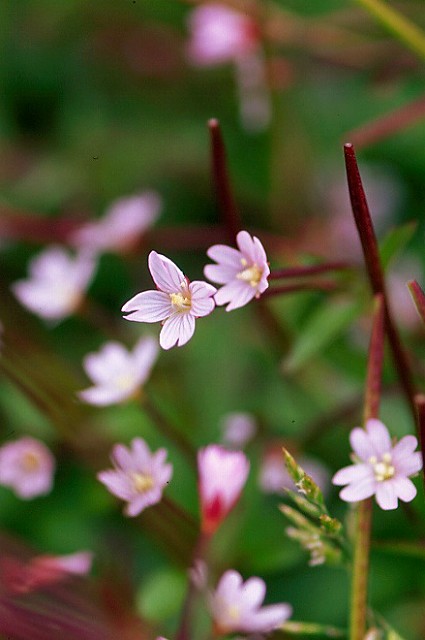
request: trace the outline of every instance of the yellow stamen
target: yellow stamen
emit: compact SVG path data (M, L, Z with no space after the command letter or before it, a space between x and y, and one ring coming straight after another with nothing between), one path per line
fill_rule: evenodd
M40 461L38 456L31 452L26 452L22 458L22 466L24 470L28 472L32 472L38 469L40 465Z
M144 493L150 489L154 486L153 477L147 474L137 473L133 473L131 476L134 488L138 493Z
M257 287L261 279L263 272L264 271L255 264L245 269L237 274L236 277L237 279L242 280L249 283L253 287Z
M191 307L191 300L189 296L182 293L173 293L169 294L171 303L176 311L181 312L188 311Z

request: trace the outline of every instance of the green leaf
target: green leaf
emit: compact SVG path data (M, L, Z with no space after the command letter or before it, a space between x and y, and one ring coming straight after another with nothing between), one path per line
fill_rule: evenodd
M397 255L403 251L413 236L417 228L417 221L410 221L406 223L390 230L379 244L379 251L382 265L385 271L387 269L390 263Z
M345 330L361 312L363 306L357 301L341 301L332 303L327 302L322 306L310 317L284 362L284 368L285 372L292 373L298 370L309 362L311 359L322 351L342 334Z

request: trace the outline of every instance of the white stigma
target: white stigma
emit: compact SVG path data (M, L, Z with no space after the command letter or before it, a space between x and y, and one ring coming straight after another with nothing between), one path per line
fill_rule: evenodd
M392 463L392 454L388 452L383 454L380 460L375 456L371 456L367 461L372 465L375 478L376 481L381 482L392 478L395 474L395 468Z

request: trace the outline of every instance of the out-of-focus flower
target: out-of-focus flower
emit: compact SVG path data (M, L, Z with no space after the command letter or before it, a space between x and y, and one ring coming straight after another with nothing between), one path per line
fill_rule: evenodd
M161 207L161 200L158 194L154 192L147 192L134 196L120 199L114 202L107 211L104 217L100 220L85 224L72 234L71 240L72 244L80 249L85 249L97 252L109 251L124 252L132 248L142 234L157 221Z
M207 586L208 578L208 567L207 563L203 560L198 558L199 559L195 559L193 566L188 570L188 574L191 582L196 588L201 591Z
M223 305L227 303L226 312L243 306L254 298L258 298L268 287L268 278L270 271L265 251L259 239L251 236L247 231L240 231L236 237L238 249L223 245L214 245L208 249L207 255L219 264L205 265L204 274L209 280L223 285L214 296L217 305Z
M145 291L136 295L122 307L122 311L129 314L124 318L131 321L152 323L160 321L163 325L160 335L160 344L163 349L169 349L176 345L181 346L187 343L193 335L195 328L195 319L209 314L213 311L215 304L212 296L216 293L216 289L211 285L201 281L189 282L182 272L171 260L153 251L149 255L148 264L153 279L158 289L157 291Z
M387 292L389 299L391 309L396 323L409 330L413 330L417 328L421 325L421 321L406 285L408 281L414 279L420 281L422 280L422 267L419 260L412 257L401 260L387 272Z
M371 419L366 422L365 429L357 427L350 432L350 443L354 451L356 463L340 470L335 474L332 480L333 484L340 486L347 485L340 493L341 499L350 502L361 501L374 495L379 506L385 510L397 509L398 499L409 503L416 495L417 491L409 477L419 472L422 467L421 453L415 451L418 444L417 439L411 435L406 436L393 446L388 430L382 422L376 419Z
M214 533L233 507L239 498L248 476L249 470L249 462L244 453L237 451L229 451L218 445L210 445L198 451L199 493L200 497L202 528L203 533L210 535Z
M124 510L125 515L132 517L137 515L146 508L157 503L161 500L164 488L170 481L172 474L172 465L165 462L167 451L162 448L152 454L145 441L139 437L132 440L130 448L120 444L114 445L111 457L114 469L103 471L97 474L97 478L104 484L111 493L128 503Z
M106 406L122 402L136 395L149 376L158 354L158 348L156 340L150 337L144 337L139 340L132 352L128 351L123 345L117 342L107 342L98 353L90 353L83 360L84 369L95 385L78 393L79 397L87 403L99 406Z
M292 612L292 607L285 603L261 607L266 593L266 584L261 578L255 577L250 578L244 583L241 575L233 570L228 570L222 576L215 591L210 595L209 604L217 635L225 635L232 632L245 632L250 633L255 632L266 633L275 630L288 619Z
M262 459L259 476L259 485L264 493L284 494L286 489L294 489L294 483L286 468L281 446L274 446L267 451ZM299 465L314 481L326 496L328 492L330 483L330 474L327 468L319 461L308 456L300 456L297 460Z
M188 23L191 37L188 47L188 56L191 63L198 66L204 66L215 65L231 61L247 55L258 47L258 29L254 20L248 16L229 8L222 4L216 3L207 4L198 7L191 12Z
M16 441L7 443L0 448L0 484L13 489L16 495L23 499L30 499L47 494L52 490L55 465L54 458L48 448L41 442L30 437L24 437Z
M256 432L256 423L254 417L248 413L240 412L234 412L223 416L221 423L221 427L223 435L223 440L226 445L235 448L243 448L254 436Z
M91 570L93 554L91 552L83 551L72 554L63 556L40 555L33 558L26 563L14 558L5 557L1 559L0 568L2 582L11 593L27 593L38 589L56 584L64 580L70 575L86 575Z
M32 259L29 265L29 279L16 282L12 285L12 289L18 300L32 312L47 320L61 320L74 312L81 302L85 291L93 277L96 265L93 255L86 252L82 252L74 257L70 256L68 252L60 247L54 246L47 249Z

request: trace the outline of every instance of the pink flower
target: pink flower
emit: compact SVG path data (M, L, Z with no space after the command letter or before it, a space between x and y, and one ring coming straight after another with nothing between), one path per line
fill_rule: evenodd
M229 451L218 445L213 444L206 447L198 452L199 491L201 507L202 531L209 535L213 534L220 524L224 520L239 498L248 476L249 470L249 462L244 454L239 451Z
M6 586L8 590L14 593L27 593L38 589L56 584L64 580L70 575L85 575L90 571L92 563L92 552L81 551L70 555L60 556L56 556L44 555L36 556L29 561L25 563L17 559L7 557L2 559L0 567L2 581Z
M405 502L412 501L417 492L409 477L419 471L422 467L421 453L414 451L418 443L416 438L410 434L406 436L393 446L386 426L380 421L376 419L371 419L366 422L365 429L357 427L351 431L350 442L355 454L356 463L342 469L336 473L332 480L333 484L340 486L347 485L340 493L340 498L348 502L357 502L375 495L378 505L385 510L397 509L399 499Z
M23 499L31 499L37 496L47 494L52 490L55 464L54 458L48 448L41 442L30 437L24 437L16 441L7 443L0 448L0 484L12 488L17 496Z
M204 274L209 280L223 285L215 295L215 301L217 305L223 305L227 303L226 312L243 306L254 298L258 298L268 287L268 276L270 272L265 251L259 239L251 236L247 231L240 231L236 238L239 250L223 245L214 245L208 249L207 255L218 263L214 265L205 265Z
M99 252L108 251L124 252L129 249L148 228L157 220L161 206L161 200L156 192L146 192L141 194L117 200L110 207L102 219L85 224L72 235L71 240L76 247Z
M215 65L231 61L244 56L255 50L258 45L258 29L253 19L243 14L218 3L202 4L190 13L188 25L191 33L191 39L188 46L188 56L191 63L200 66Z
M145 508L155 504L161 500L164 487L169 483L172 475L172 465L164 462L168 452L163 448L152 454L144 440L138 437L132 440L130 449L119 443L113 447L111 459L115 469L103 471L97 474L97 478L103 483L112 494L128 502L124 510L125 515L133 517L142 512Z
M80 304L85 290L88 286L93 276L96 266L93 256L86 253L80 253L75 258L70 256L63 248L54 246L47 249L32 259L29 265L30 278L12 284L12 290L19 301L31 311L43 318L50 320L61 320L74 312Z
M175 345L181 346L187 343L193 335L195 328L195 319L210 314L214 308L215 304L212 296L217 292L214 287L202 281L189 282L182 272L171 260L153 251L149 255L148 264L153 279L158 289L157 291L146 291L136 295L122 307L122 311L126 313L130 312L126 319L131 321L151 323L161 321L163 325L160 335L160 344L163 349L169 349Z
M274 630L281 626L292 613L292 607L288 604L278 604L261 607L266 593L266 584L261 578L255 577L250 578L244 583L240 574L233 570L228 570L222 576L215 591L211 594L209 604L217 634L224 635L233 632L261 632L266 633Z
M236 412L224 415L221 421L221 425L223 433L223 439L225 444L233 448L241 448L247 444L254 436L257 429L255 419L249 413Z
M90 353L84 359L83 364L88 375L96 385L78 393L79 397L87 403L99 406L111 405L122 402L136 395L148 377L158 355L158 348L156 340L150 337L140 339L131 353L124 346L117 342L107 342L98 353Z

